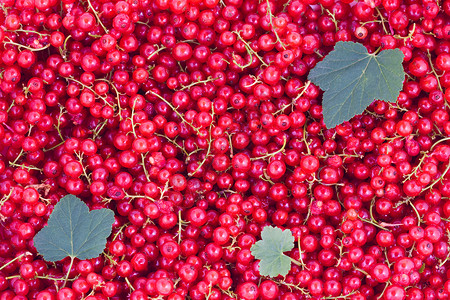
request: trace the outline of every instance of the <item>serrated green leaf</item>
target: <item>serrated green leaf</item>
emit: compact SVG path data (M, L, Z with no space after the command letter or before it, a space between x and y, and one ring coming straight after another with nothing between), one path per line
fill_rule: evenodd
M94 258L101 254L105 247L107 237L111 234L112 226L114 219L114 212L109 209L103 209L90 211L87 205L78 198L72 195L67 195L60 200L55 206L53 211L48 220L48 225L38 232L34 238L34 245L39 253L43 256L46 261L58 261L63 259L68 256L73 258L86 259Z
M328 128L332 128L363 112L375 99L391 102L395 102L402 88L405 75L402 64L404 55L397 49L381 51L379 55L369 54L367 50L362 44L351 42L338 42L330 53L309 72L308 79L321 88L324 92L322 105L324 122Z
M284 254L284 252L292 250L294 246L294 238L290 230L285 230L283 231L279 228L270 226L266 226L262 231L261 236L261 240L256 242L251 248L251 253L255 258L260 260L259 267L259 271L261 275L273 277L280 275L284 276L287 275L291 267L291 258Z

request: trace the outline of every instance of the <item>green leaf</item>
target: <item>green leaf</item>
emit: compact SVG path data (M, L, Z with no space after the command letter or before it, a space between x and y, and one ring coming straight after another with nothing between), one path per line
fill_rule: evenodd
M379 55L369 54L366 48L362 45L358 43L348 42L338 42L333 50L320 62L311 70L308 76L309 80L320 87L324 92L322 105L325 125L330 128L349 120L356 115L361 114L373 101L378 99L391 102L395 102L402 88L405 75L402 64L404 55L399 49L381 51Z
M291 250L294 246L294 238L290 230L285 230L283 231L279 228L270 226L266 226L262 231L261 236L262 240L256 242L251 248L251 253L255 258L260 260L259 267L259 271L261 275L273 277L280 275L284 276L287 275L291 267L291 258L283 253Z
M107 238L111 233L114 220L114 212L109 209L103 209L90 211L87 205L78 198L72 195L67 195L60 200L55 206L53 211L48 220L48 225L38 232L34 238L34 245L39 253L43 256L46 261L58 261L63 259L68 256L72 258L87 259L94 258L101 254L105 247Z

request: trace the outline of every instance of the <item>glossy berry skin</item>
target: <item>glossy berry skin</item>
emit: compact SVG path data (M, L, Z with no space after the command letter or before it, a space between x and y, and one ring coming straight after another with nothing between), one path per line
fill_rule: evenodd
M241 298L248 300L252 300L257 299L259 295L259 291L257 286L253 283L245 283L238 287L238 293Z

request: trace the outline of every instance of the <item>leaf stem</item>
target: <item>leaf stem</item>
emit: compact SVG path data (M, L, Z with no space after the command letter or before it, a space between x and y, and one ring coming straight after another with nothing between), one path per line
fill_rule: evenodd
M70 262L67 273L64 279L63 287L61 288L64 288L69 278L70 272L72 268L74 261L75 257L71 256L70 257L71 261Z
M288 258L292 261L291 262L299 266L304 266L300 263L302 262L300 262L295 259L291 257Z

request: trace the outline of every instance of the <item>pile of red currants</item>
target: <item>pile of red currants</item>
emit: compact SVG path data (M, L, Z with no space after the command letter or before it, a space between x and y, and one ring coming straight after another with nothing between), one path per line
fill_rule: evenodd
M450 0L65 0L0 0L0 300L114 300L177 299L207 300L255 299L450 300ZM307 79L310 70L330 52L339 40L363 44L370 53L399 48L404 55L405 82L395 104L375 100L363 113L331 129L323 123L322 90ZM103 253L96 258L71 262L70 258L54 263L45 261L33 245L33 236L45 226L55 204L67 193L78 196L93 210L107 207L115 212L115 222ZM295 261L287 276L267 277L259 274L259 264L249 248L260 239L262 229L269 225L292 231L296 247L287 254Z

